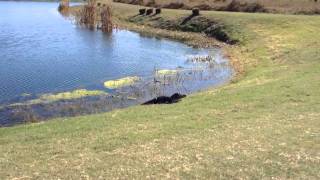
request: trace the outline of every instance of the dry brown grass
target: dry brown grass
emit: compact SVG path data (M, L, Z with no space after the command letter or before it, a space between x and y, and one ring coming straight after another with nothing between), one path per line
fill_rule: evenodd
M316 2L315 0L114 0L115 2L119 2L133 4L138 4L148 6L162 7L176 9L191 9L197 7L203 10L215 10L232 11L255 12L262 12L267 11L273 13L280 13L303 14L320 14L320 2ZM232 3L236 4L236 7L230 9L230 5L232 5Z
M108 6L103 7L101 11L101 28L103 32L112 32L113 27L112 16L111 7L107 5Z
M83 6L83 8L77 13L76 18L78 24L83 25L91 29L95 29L96 27L96 9L97 11L96 4L96 0L89 0L87 4L88 5Z

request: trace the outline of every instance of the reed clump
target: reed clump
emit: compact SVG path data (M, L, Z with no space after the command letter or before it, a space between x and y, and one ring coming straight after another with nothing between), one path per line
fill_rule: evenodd
M96 0L89 0L87 4L81 9L77 15L77 23L81 25L83 25L91 29L95 29L96 27L96 10L97 12L96 4Z
M100 29L104 32L112 32L114 24L113 25L112 16L112 9L110 5L106 4L97 3L96 0L89 0L87 4L83 6L81 10L76 14L76 20L77 24L82 25L90 29Z
M112 17L111 7L107 5L108 6L104 6L101 11L101 30L104 32L112 32L113 28L113 24Z

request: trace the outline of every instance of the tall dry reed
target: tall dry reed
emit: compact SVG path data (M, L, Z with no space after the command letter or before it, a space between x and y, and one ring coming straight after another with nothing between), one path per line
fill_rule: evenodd
M95 29L96 27L96 10L97 12L96 4L96 0L89 0L87 4L78 12L76 19L78 24L83 25L91 29Z
M101 11L101 30L104 32L112 32L113 27L112 16L111 8L108 4L107 6L104 6Z

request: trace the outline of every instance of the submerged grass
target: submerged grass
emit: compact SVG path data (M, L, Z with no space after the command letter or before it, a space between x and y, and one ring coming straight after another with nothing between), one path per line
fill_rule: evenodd
M70 92L66 92L54 94L45 94L40 96L40 100L43 101L57 101L62 100L75 99L90 96L107 95L107 93L103 91L96 90L92 90L80 89L79 90L75 90Z
M103 91L97 90L95 90L78 89L68 92L64 92L53 94L52 93L46 94L41 95L39 98L31 100L28 101L23 103L17 103L12 105L24 105L28 104L29 105L33 104L48 103L64 100L68 100L75 99L92 96L98 96L105 95L109 94Z
M136 76L131 76L133 77L126 77L119 79L115 80L111 80L104 82L104 86L107 88L111 89L115 89L123 87L132 85L138 81L139 81L140 78Z
M203 16L225 23L231 36L240 40L236 46L224 45L223 47L235 64L241 65L245 71L230 84L217 89L212 89L192 95L173 105L138 106L102 114L59 119L45 123L33 124L0 129L0 179L29 178L55 178L59 179L104 178L145 179L149 178L186 179L320 179L320 103L320 38L317 33L320 28L320 17L283 15L214 12L203 12ZM119 19L124 20L138 12L135 6L117 4L112 6L117 9ZM163 10L160 17L173 20L185 16L190 11ZM142 19L140 26L146 31L155 30L147 19ZM165 34L175 33L180 38L185 33L158 30ZM130 24L134 29L136 25ZM190 38L200 37L195 35Z

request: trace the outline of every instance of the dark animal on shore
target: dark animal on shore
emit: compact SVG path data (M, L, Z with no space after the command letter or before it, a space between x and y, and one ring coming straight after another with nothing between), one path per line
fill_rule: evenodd
M242 3L237 0L233 0L225 7L220 8L219 10L225 11L238 12L252 12L250 13L259 12L267 12L267 11L264 7L264 6L256 2L246 3L248 2Z
M155 13L156 14L160 14L161 12L161 8L156 8Z
M151 15L153 13L153 9L147 9L146 14L147 15Z
M192 10L192 14L184 19L181 24L182 25L184 25L193 18L200 15L200 10L197 8L193 8Z
M63 13L67 13L69 10L69 4L70 4L69 0L61 0L59 6L58 7L58 11L63 14Z
M139 9L139 13L140 15L144 15L146 13L146 9L144 7L143 9Z
M178 94L180 93L176 93L171 96L172 97L162 96L158 97L144 103L142 104L144 105L161 104L171 104L179 102L181 99L186 97L186 95Z
M200 10L197 8L193 8L192 10L192 14L193 16L197 16L200 15Z
M77 23L81 25L85 25L87 27L91 29L95 29L96 25L96 0L89 0L87 4L83 6L83 7L78 13L76 17Z

